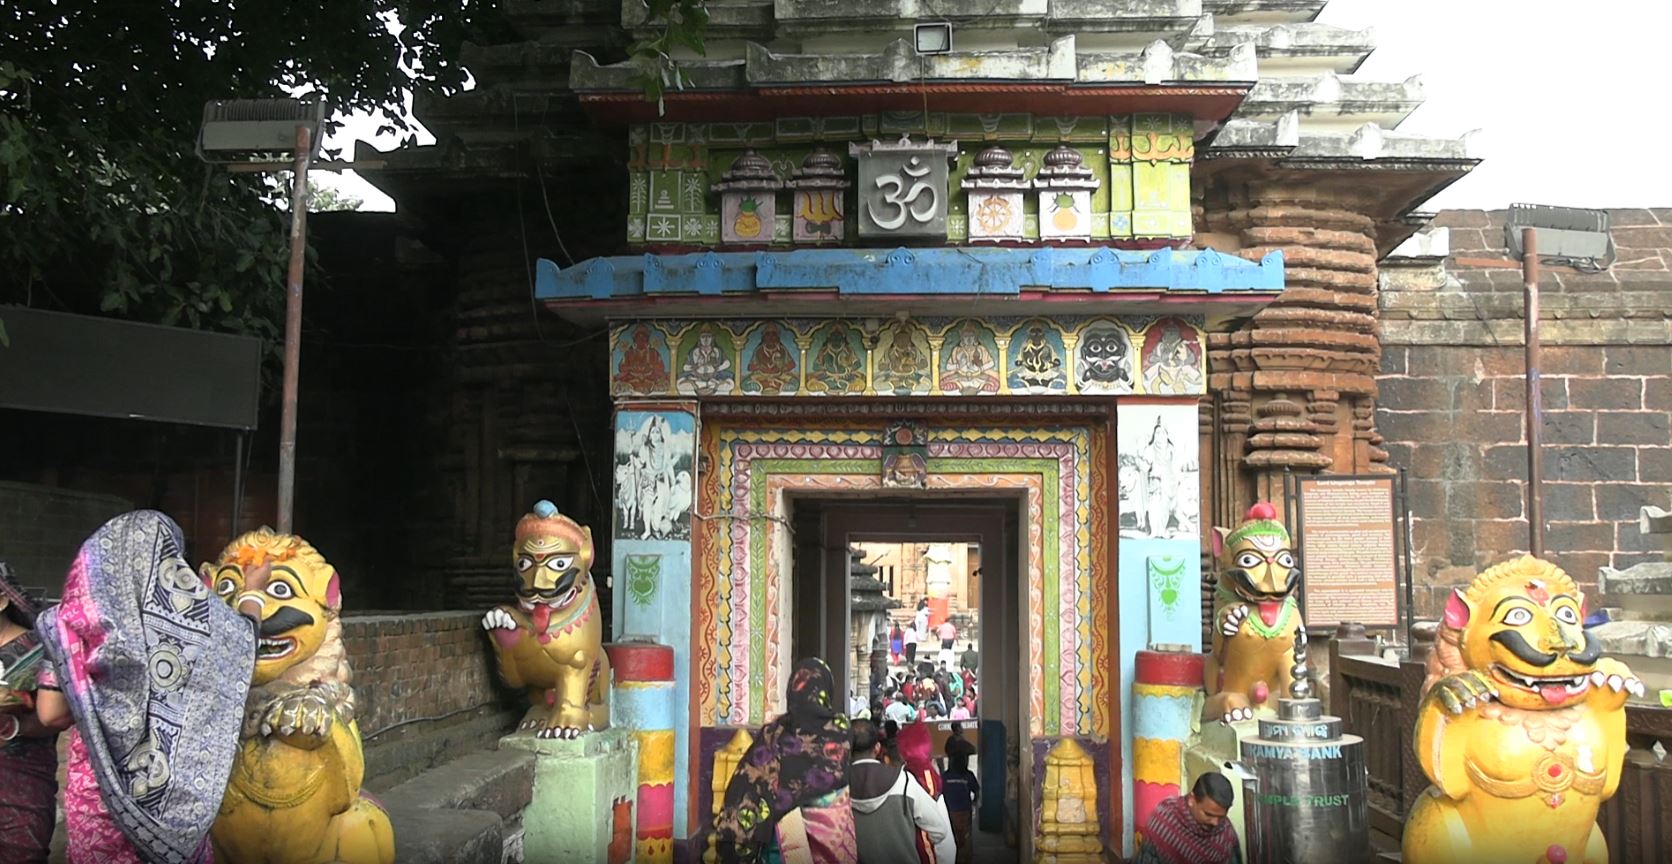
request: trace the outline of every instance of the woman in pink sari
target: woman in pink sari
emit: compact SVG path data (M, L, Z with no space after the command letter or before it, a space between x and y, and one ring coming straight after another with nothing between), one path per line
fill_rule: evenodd
M255 653L255 624L217 600L185 561L179 526L158 512L138 511L111 519L84 543L68 574L62 604L39 615L38 628L62 695L39 700L36 708L43 724L59 723L66 710L76 724L69 735L64 806L69 864L206 864L212 857L207 835L219 808L236 749Z

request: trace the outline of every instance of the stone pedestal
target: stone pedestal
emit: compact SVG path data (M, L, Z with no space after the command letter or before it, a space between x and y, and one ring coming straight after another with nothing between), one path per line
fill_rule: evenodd
M624 864L634 860L635 802L637 794L637 747L631 731L619 728L585 734L577 740L539 739L529 730L501 738L500 747L528 750L536 755L534 785L531 803L524 813L524 860L531 862L575 862L579 864Z
M1240 769L1240 743L1243 739L1257 737L1260 719L1258 715L1257 718L1226 725L1215 722L1203 724L1184 752L1183 790L1187 793L1197 777L1209 771L1215 771L1225 776L1237 791L1226 818L1238 829L1238 839L1246 862L1248 850L1246 832L1241 829L1244 824L1244 797L1241 791L1249 775Z

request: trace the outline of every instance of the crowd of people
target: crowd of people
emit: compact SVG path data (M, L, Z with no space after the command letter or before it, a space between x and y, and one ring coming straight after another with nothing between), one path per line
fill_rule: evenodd
M883 681L874 681L864 716L906 724L919 720L971 721L979 717L979 678L981 657L974 641L968 641L962 654L956 651L958 629L950 618L931 626L929 604L921 598L910 621L891 624L889 635L890 674ZM924 650L923 644L939 647Z
M931 728L921 719L908 722L851 719L837 709L834 675L822 661L809 658L798 664L786 694L787 712L763 727L728 782L721 807L707 833L720 862L795 864L967 864L973 860L973 814L982 794L980 782L969 764L977 748L953 722L940 759L935 756ZM1137 861L1146 864L1241 864L1237 836L1225 814L1233 802L1231 785L1222 775L1209 772L1197 779L1190 793L1161 802L1146 823Z

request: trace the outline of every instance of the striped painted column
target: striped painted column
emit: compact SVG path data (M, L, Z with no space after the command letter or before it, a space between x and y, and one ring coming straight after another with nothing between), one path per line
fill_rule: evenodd
M669 864L673 860L675 707L674 656L672 648L648 641L611 644L606 648L614 673L612 723L632 731L639 748L636 841L637 864Z
M1200 653L1141 650L1136 654L1133 690L1133 828L1139 836L1149 816L1159 801L1180 794L1183 777L1182 753L1192 730L1192 720L1198 711L1203 678L1204 658Z

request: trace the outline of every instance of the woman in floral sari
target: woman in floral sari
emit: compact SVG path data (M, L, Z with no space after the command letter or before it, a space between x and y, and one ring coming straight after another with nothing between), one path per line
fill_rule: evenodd
M714 825L715 849L721 862L805 864L855 864L857 859L847 773L850 744L848 719L837 709L834 675L821 660L809 658L800 662L788 686L786 713L761 729L730 781Z
M218 600L185 561L179 527L160 512L138 511L113 518L84 543L67 576L62 604L39 615L38 628L63 698L39 703L41 720L68 710L76 725L69 738L64 801L68 864L205 864L212 859L207 833L218 811L232 765L255 655L255 624Z
M0 564L0 769L0 864L45 864L54 828L57 762L56 737L61 728L43 725L35 716L36 701L42 696L38 675L43 653L34 630L38 606L11 578L5 564ZM49 687L48 700L57 695Z

